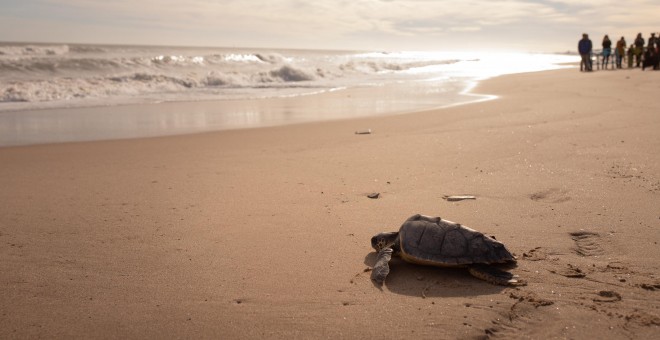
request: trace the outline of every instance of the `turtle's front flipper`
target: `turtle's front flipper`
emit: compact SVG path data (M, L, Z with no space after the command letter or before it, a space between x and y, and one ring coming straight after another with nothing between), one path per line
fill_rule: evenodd
M523 281L519 280L512 274L508 272L500 270L492 266L483 264L474 264L467 267L470 273L470 274L478 278L497 285L502 285L506 286L511 285L518 286L527 284Z
M392 248L383 248L378 254L377 261L372 271L371 278L374 281L379 284L382 284L389 273L390 269L389 268L389 262L392 256L393 250Z

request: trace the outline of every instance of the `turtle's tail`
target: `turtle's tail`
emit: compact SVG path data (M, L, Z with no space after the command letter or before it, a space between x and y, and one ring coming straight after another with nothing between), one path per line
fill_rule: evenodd
M512 274L508 272L500 270L492 266L483 264L473 264L468 267L470 274L478 278L493 284L499 285L510 286L517 286L526 285L526 282L518 279Z

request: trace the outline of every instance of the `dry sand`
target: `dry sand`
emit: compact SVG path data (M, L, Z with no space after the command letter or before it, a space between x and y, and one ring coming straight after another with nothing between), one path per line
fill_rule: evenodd
M385 338L630 338L656 338L660 330L660 128L659 73L624 70L583 74L574 69L500 77L483 82L475 92L501 95L497 100L438 110L394 116L160 138L0 148L0 338ZM368 269L376 259L368 241L376 232L393 230L414 213L438 215L497 237L520 259L514 272L530 283L522 287L498 287L471 277L465 270L435 269L393 261L391 274L382 290L370 282ZM451 203L441 197L453 194L473 194L478 199ZM369 128L373 134L356 136L355 131ZM378 199L366 198L372 191L381 193Z

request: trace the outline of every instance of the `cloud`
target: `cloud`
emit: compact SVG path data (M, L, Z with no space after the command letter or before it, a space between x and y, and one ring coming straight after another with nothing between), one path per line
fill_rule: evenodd
M619 1L510 0L498 1L474 0L455 1L441 0L318 0L314 1L294 0L191 0L185 1L173 0L6 0L7 8L0 9L0 28L9 28L2 24L3 19L24 19L28 31L31 19L34 27L42 27L41 31L33 31L33 36L44 39L68 26L71 36L60 37L61 42L75 39L89 41L106 34L111 39L146 39L145 43L171 40L170 44L255 45L275 47L366 48L413 46L416 41L421 47L438 40L461 44L465 39L486 46L494 39L499 46L512 41L526 42L526 46L537 44L542 47L564 44L583 31L597 32L635 30L649 31L656 24L657 16L649 13L660 13L660 4L656 1L628 0L623 7ZM12 34L3 29L0 33L0 40ZM542 35L546 41L540 43L534 39ZM120 37L127 32L135 32L128 37ZM42 22L49 22L49 30Z
M451 27L450 31L455 32L475 32L480 31L483 29L479 26L454 26L456 27Z
M274 24L308 26L340 32L352 30L356 28L375 28L408 34L407 29L416 30L415 26L425 28L424 30L443 32L455 25L459 27L501 25L516 21L533 13L541 19L555 19L560 16L553 7L539 3L526 1L495 1L471 0L459 2L451 1L427 1L423 0L393 1L372 0L358 1L337 1L319 0L314 2L297 0L245 1L225 1L193 0L185 1L163 0L116 0L112 1L100 0L44 0L43 4L65 11L82 15L82 17L113 18L118 21L159 25L198 25L206 27L223 27L229 24L260 23L267 27Z

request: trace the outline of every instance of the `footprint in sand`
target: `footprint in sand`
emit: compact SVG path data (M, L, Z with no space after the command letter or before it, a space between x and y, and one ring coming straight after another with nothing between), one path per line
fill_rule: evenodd
M597 297L593 299L593 301L598 302L614 302L621 301L622 299L621 295L618 293L614 291L606 291L604 290L599 292Z
M600 244L601 243L600 236L598 233L586 231L579 231L570 233L571 237L574 241L577 247L574 250L578 255L583 256L596 256L601 255L605 253L603 249Z
M643 283L641 284L636 284L635 286L646 290L653 291L660 291L660 283Z
M570 278L584 278L586 275L586 273L576 266L569 264L568 263L567 267L554 270L554 269L549 272L556 274Z
M510 308L508 312L504 312L505 318L499 316L491 321L493 326L485 329L486 338L494 337L511 338L519 338L522 330L534 322L541 321L543 312L539 313L539 308L554 305L554 301L540 297L535 293L516 290L509 293L510 298L516 300Z
M534 193L529 196L531 200L536 201L548 202L553 203L562 203L571 200L571 197L567 195L568 191L555 188L552 188L545 190Z
M548 252L542 247L537 247L533 249L532 249L527 252L522 253L522 258L529 261L539 261L546 260L548 257Z
M514 299L519 301L516 304L522 302L530 303L533 307L537 308L542 306L546 306L553 305L554 301L548 299L542 298L533 292L514 291L509 294L510 299ZM511 308L512 311L515 307L515 303Z
M356 274L353 277L350 281L351 284L356 284L356 282L363 274L371 272L373 270L370 268L364 268L363 271Z

